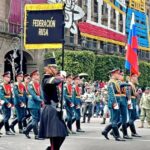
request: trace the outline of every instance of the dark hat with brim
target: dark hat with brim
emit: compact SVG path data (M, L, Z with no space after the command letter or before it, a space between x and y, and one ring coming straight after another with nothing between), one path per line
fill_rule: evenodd
M68 78L72 78L72 74L69 74L66 76L66 80Z
M30 75L31 77L40 71L37 69L33 71L30 73Z
M77 75L73 77L73 80L75 80L80 77Z
M26 74L25 73L24 78L29 77L30 77L30 74Z
M19 71L16 75L17 78L19 75L23 75L23 71Z
M9 75L11 75L11 72L9 71L5 71L7 72L4 72L3 76L2 74L3 77Z
M44 66L55 67L57 67L56 60L55 58L47 58L49 59L45 59L44 62Z
M112 74L118 71L120 71L120 69L119 68L115 68L107 73Z

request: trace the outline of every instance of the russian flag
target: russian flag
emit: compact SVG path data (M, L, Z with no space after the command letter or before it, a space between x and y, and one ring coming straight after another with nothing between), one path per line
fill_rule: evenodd
M130 26L130 29L128 37L128 41L126 55L125 68L130 71L130 74L135 74L139 75L139 71L138 58L138 42L136 32L135 17L133 12L132 14L132 18Z

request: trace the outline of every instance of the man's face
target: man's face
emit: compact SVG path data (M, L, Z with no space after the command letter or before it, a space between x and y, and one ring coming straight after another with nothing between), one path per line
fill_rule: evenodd
M35 80L38 81L40 81L40 73L38 72L36 73L31 77Z
M80 78L79 77L74 80L75 84L80 84Z
M70 77L68 77L67 80L68 83L71 83L72 82L72 78Z
M122 81L124 80L124 75L125 74L121 73L119 75L119 80Z
M118 71L120 70L116 71L113 73L111 74L116 78L114 79L119 79L120 77L120 71Z
M29 83L31 80L30 76L28 76L24 78L24 82L27 83Z
M138 76L136 75L132 75L131 78L134 83L138 83Z
M4 81L8 83L10 82L11 78L11 76L9 75L7 75L3 77Z
M23 80L23 74L21 74L17 76L17 80L18 82L22 82Z
M50 68L55 75L59 72L58 71L57 67L53 66L50 67Z

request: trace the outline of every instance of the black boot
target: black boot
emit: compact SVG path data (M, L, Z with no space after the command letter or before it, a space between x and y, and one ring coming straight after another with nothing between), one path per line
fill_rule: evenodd
M136 131L134 123L133 123L131 124L130 125L131 135L134 137L142 137L136 133Z
M26 119L28 118L24 117L22 120L23 126L24 128L27 127L27 123Z
M101 134L108 140L109 140L108 135L109 132L112 128L112 124L110 124L106 126L104 130L104 132L103 130Z
M4 125L4 121L2 120L0 123L0 131L1 129Z
M14 128L17 123L18 123L18 119L16 117L11 124L10 127L11 131L15 133L15 129Z
M9 128L9 124L8 121L4 123L5 128L6 132L6 135L13 135L15 134L11 132Z
M22 134L23 132L22 122L20 120L18 123L19 133Z
M85 131L81 130L80 124L80 120L76 120L76 124L77 130L75 131L79 132L83 132Z
M132 138L128 136L127 129L127 125L125 124L122 125L123 138L126 139L132 139Z
M70 121L67 122L67 127L68 127L71 132L72 130L72 122Z
M23 134L25 134L25 135L28 139L32 138L29 136L29 132L32 130L33 126L31 122L30 125L29 123L27 127L24 131L23 129Z
M120 138L120 133L119 135L118 127L112 127L114 135L116 141L125 141L125 140Z

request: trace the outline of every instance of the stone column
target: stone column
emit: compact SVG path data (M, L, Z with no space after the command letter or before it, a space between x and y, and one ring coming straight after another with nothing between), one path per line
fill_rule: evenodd
M116 9L115 11L116 15L116 19L115 17L116 21L116 30L119 31L119 13Z
M108 28L111 28L111 7L108 3L107 5L108 11Z
M123 15L123 34L126 34L126 15Z
M103 1L97 0L98 4L98 23L101 24L102 14L102 9Z
M91 21L91 15L92 11L91 13L91 7L92 5L91 0L87 0L87 20Z

